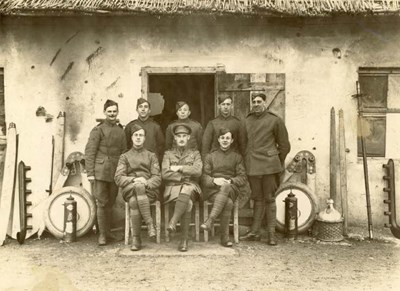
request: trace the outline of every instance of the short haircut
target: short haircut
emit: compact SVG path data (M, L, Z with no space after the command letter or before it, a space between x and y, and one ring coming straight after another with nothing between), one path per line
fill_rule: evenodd
M266 99L266 95L263 93L254 93L253 95L252 93L251 100L253 100L257 97L261 97L263 100L264 102Z
M219 129L218 134L218 138L223 135L228 134L226 133L231 133L232 139L234 135L233 134L232 130L223 127Z
M118 109L118 103L112 100L108 99L104 104L104 112L108 107L113 106L117 106Z

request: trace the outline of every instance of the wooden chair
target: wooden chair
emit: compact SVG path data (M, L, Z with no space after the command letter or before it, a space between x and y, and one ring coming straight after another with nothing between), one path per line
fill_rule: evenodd
M194 226L195 228L195 240L198 241L200 240L200 216L199 203L200 202L196 201L193 206L194 208L195 214L195 221L190 223L190 226ZM170 220L169 210L171 203L166 203L168 204L164 204L164 224L165 238L166 242L169 242L170 238L169 237L169 233L167 229L168 228L168 224ZM180 223L177 224L180 225Z
M161 206L160 201L156 201L152 203L151 202L151 207L153 219L155 221L156 231L156 241L158 244L161 243ZM129 205L126 201L125 204L125 245L128 245L129 243L130 234L132 231L130 220L130 209ZM147 228L147 226L143 225L142 224L142 228Z
M237 198L234 203L233 212L233 218L232 222L228 225L233 227L234 241L235 243L239 243L239 202ZM204 221L208 218L209 214L209 205L210 207L214 204L208 201L204 201L203 207L204 215ZM217 221L213 223L211 230L211 236L215 236L215 226L219 226L219 220L217 220ZM204 241L208 243L208 231L204 231Z

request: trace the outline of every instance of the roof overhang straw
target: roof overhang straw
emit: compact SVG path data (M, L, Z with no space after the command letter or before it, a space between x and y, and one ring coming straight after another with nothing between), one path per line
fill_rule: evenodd
M129 12L133 13L140 12L168 14L178 14L202 12L217 13L232 13L253 14L276 13L281 15L296 16L321 16L333 14L398 14L400 10L400 0L292 0L0 0L0 14L16 15L29 11L33 14L48 11L68 14L72 12L91 13L96 14Z

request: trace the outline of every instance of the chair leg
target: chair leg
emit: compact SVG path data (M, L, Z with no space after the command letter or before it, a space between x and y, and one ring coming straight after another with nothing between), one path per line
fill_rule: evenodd
M156 229L157 233L156 238L157 243L160 244L161 242L161 212L160 201L156 201L155 203L156 211Z
M204 220L205 222L208 218L208 203L206 200L203 204L203 212ZM204 230L204 241L207 242L208 242L208 231L206 230Z
M127 245L129 244L130 228L130 210L129 205L126 201L125 204L125 234L124 232L125 238L125 245Z
M199 203L197 200L195 203L195 227L196 237L196 241L200 241L200 216Z
M239 203L237 199L234 203L233 220L233 225L234 241L236 244L239 243Z
M168 242L169 242L169 233L167 229L168 228L169 218L169 204L164 204L164 227L165 241Z

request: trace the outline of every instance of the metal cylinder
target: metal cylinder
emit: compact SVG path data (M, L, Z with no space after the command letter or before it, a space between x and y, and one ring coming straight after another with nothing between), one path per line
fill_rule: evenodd
M75 242L76 240L76 234L77 212L77 203L74 199L71 194L70 195L66 200L64 204L64 221L63 240L66 242Z
M284 201L285 203L285 236L288 238L293 239L297 239L298 230L297 199L293 193L292 194L292 190L290 190L290 192L287 196Z

